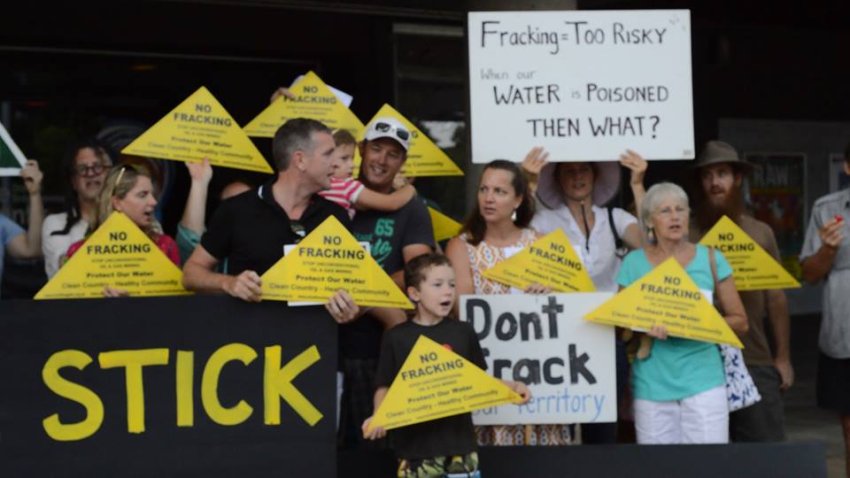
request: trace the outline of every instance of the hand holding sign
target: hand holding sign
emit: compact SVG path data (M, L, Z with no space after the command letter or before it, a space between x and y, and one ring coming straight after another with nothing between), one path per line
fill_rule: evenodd
M328 301L325 305L325 307L337 323L342 324L353 321L359 315L360 309L353 299L346 290L340 288Z
M260 277L255 271L247 270L236 276L227 276L222 286L222 288L225 292L233 297L240 299L247 302L260 302L262 298L262 291L261 286L262 282Z
M39 167L38 161L33 160L27 160L21 171L21 176L28 193L30 196L39 194L41 190L41 185L43 178L43 174Z

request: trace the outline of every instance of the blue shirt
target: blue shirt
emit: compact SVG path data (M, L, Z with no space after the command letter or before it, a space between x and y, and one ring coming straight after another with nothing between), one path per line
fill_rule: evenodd
M4 267L4 258L7 245L11 242L12 239L25 232L20 226L4 215L0 214L0 247L0 272L0 280L2 279Z
M633 393L635 398L656 401L667 401L683 399L719 386L725 383L724 367L716 344L675 337L670 337L666 340L654 340L649 357L645 359L636 359L633 365ZM714 280L711 269L709 250L705 246L697 245L695 256L684 269L700 289L714 291ZM634 250L625 257L617 279L621 286L626 287L638 280L653 269L643 250ZM732 269L720 251L715 251L714 255L717 265L718 282L732 275Z

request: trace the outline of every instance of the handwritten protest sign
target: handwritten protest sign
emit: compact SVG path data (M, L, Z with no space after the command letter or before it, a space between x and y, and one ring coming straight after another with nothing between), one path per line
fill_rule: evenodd
M494 378L461 356L425 336L420 336L417 340L390 387L383 401L371 420L370 429L378 426L391 429L469 412L484 407L519 401L520 397L499 380Z
M635 11L470 12L468 22L470 93L473 162L483 163L502 156L520 161L532 146L542 146L549 150L553 161L614 160L629 147L649 159L694 159L690 42L690 18L688 10L644 10Z
M340 289L346 289L358 305L365 306L413 308L408 299L370 255L334 216L330 216L309 234L262 276L262 299L315 302L325 302Z
M178 295L190 294L182 286L182 271L153 242L149 237L124 214L116 211L100 226L47 284L36 294L35 299L103 298L103 289L109 287L125 290L135 297Z
M290 119L300 117L311 118L322 122L332 129L346 129L357 138L361 135L364 127L361 121L348 108L340 99L314 72L310 71L289 88L294 98L280 97L267 107L244 127L245 132L251 136L272 138L280 126Z
M0 176L16 176L20 175L21 169L26 163L26 158L3 125L4 124L0 123Z
M743 349L742 344L723 318L690 277L674 258L670 258L620 292L596 309L583 317L588 321L617 326L643 331L649 330L655 325L665 325L669 335L715 343L731 345Z
M195 162L208 158L211 165L272 174L272 169L253 143L214 96L205 87L201 87L148 130L121 151L125 154L180 161Z
M732 267L736 289L740 291L747 290L755 290L799 288L800 284L779 263L727 216L723 216L703 237L700 244L719 249Z
M533 284L543 285L559 292L590 292L596 290L586 269L562 229L558 228L507 259L500 262L493 267L482 272L483 277L509 285L522 290Z
M582 316L608 300L614 294L606 292L541 295L518 294L462 296L460 306L461 319L470 323L478 335L491 373L497 378L525 382L532 394L531 400L523 405L508 405L487 407L472 414L476 425L608 422L616 421L617 413L614 328L582 321Z

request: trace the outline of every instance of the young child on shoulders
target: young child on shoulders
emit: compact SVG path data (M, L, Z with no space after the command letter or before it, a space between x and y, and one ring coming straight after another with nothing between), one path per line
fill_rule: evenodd
M417 257L410 261L405 268L405 280L408 296L416 304L415 316L385 332L375 379L377 389L374 396L374 409L377 410L386 396L390 385L421 334L443 345L482 369L488 368L477 337L470 324L449 318L456 298L455 274L447 257L441 254L429 253ZM398 477L433 477L458 476L478 476L478 460L471 414L466 413L390 430L390 443L400 460ZM362 429L366 439L384 438L387 432L380 426L368 431L372 416L363 423ZM502 381L527 402L531 395L525 385L518 382Z
M347 130L337 129L333 135L336 147L332 160L333 174L330 189L319 192L321 196L342 206L348 211L350 217L353 218L355 213L355 206L362 210L376 210L389 212L398 210L410 201L416 194L415 188L411 185L406 185L389 194L382 194L368 189L359 181L352 178L354 166L354 153L356 145L356 139Z

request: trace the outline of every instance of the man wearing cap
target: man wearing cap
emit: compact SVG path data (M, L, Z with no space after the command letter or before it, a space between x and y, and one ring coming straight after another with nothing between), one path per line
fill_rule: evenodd
M762 441L781 441L785 439L783 403L781 393L793 385L794 373L790 359L790 329L787 299L784 290L739 291L749 320L749 331L741 339L744 345L743 354L746 365L762 398L761 402L730 414L730 437L732 441L744 442ZM778 262L779 252L774 234L769 226L746 213L742 185L744 178L752 169L752 164L741 160L736 150L729 143L713 140L706 144L695 165L701 187L696 196L699 198L691 228L691 237L698 240L725 215L733 221ZM764 325L765 315L770 322L775 353L771 349Z
M284 245L297 243L330 216L334 216L347 227L350 223L349 216L342 207L319 196L318 191L329 188L332 174L331 159L335 146L331 131L322 123L311 119L297 118L288 121L277 130L273 142L273 155L278 173L258 189L247 191L223 202L217 210L199 244L184 265L183 284L187 289L200 292L222 292L249 302L259 302L262 297L260 276L282 257ZM337 294L328 304L329 313L339 322L351 321L357 312L356 306L346 294ZM224 259L228 259L228 274L216 273L216 266Z
M430 252L434 249L433 232L429 214L422 201L415 197L396 212L384 212L372 210L358 211L353 221L352 230L358 240L370 243L372 256L387 274L391 275L398 286L403 289L403 269L406 262L422 254ZM373 413L374 377L383 329L391 327L396 323L382 323L380 319L367 313L361 318L340 328L340 350L343 360L343 370L345 377L342 423L341 428L345 434L344 439L364 443L360 429L361 423ZM391 117L381 117L373 120L367 127L364 139L358 146L362 160L358 179L368 188L378 193L387 194L393 191L393 181L406 159L411 137L410 131L396 119Z
M850 215L850 187L822 197L814 203L800 258L803 277L809 283L824 281L822 304L822 315L819 337L820 355L818 365L817 388L817 402L819 407L838 412L843 430L845 446L846 474L850 477L850 293L850 231L846 223ZM850 175L850 142L844 152L844 173Z

